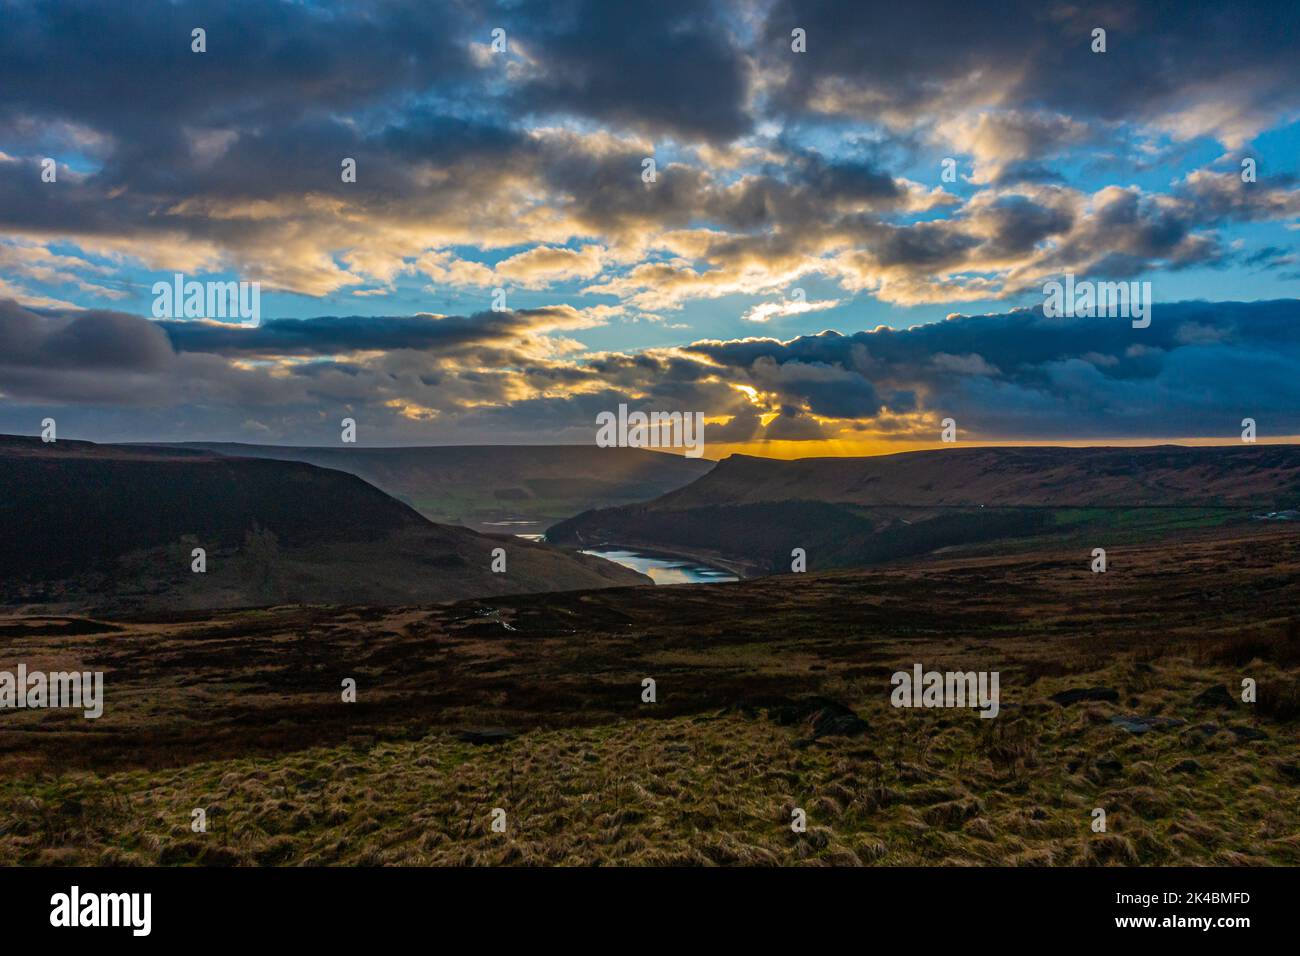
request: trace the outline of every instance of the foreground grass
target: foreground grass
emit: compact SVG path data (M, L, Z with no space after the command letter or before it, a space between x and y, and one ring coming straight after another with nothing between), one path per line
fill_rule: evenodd
M1300 852L1300 528L1216 529L1109 551L1110 570L1093 575L1089 549L932 560L877 569L781 576L735 584L600 590L404 608L294 606L108 622L58 618L0 618L0 666L105 671L106 713L92 722L69 711L20 710L0 714L0 864L324 865L549 864L1297 865ZM890 707L890 674L919 662L928 670L999 671L1002 709L995 720L969 710L909 710ZM810 739L812 726L790 714L811 694L834 699L865 721L853 735ZM504 743L472 746L457 730L503 724L518 734ZM1050 698L1062 690L1107 687L1106 700L1058 706ZM1161 728L1137 736L1111 721L1131 715L1166 719ZM357 679L358 703L340 701L341 678ZM1258 682L1258 703L1239 701L1243 678ZM641 681L656 679L658 703L641 704ZM192 810L207 811L207 833L191 832ZM807 832L790 831L794 808L807 812ZM506 812L506 833L492 831L493 808ZM1092 831L1094 809L1106 811L1106 833ZM1197 700L1211 686L1223 687L1218 700Z
M355 739L346 745L105 775L80 770L0 783L0 864L494 865L615 864L1055 865L1300 864L1300 727L1259 717L1247 704L1216 713L1197 709L1191 697L1209 683L1233 687L1240 669L1198 665L1191 657L1167 656L1150 663L1126 659L1087 675L1037 680L1020 694L1005 692L1001 716L983 721L972 711L913 711L892 709L885 691L846 698L871 727L861 736L805 740L806 726L780 726L751 708L658 719L648 704L644 716L588 728L536 729L499 745L475 746L439 729L417 739ZM1057 706L1046 699L1058 690L1095 684L1118 688L1120 701ZM1132 713L1181 718L1186 725L1136 736L1110 724L1110 716ZM1273 688L1288 675L1256 660L1255 671ZM797 807L807 811L807 833L791 832L791 813ZM191 810L207 810L207 833L191 832ZM1253 726L1268 737L1249 741L1223 728ZM1091 831L1093 808L1106 810L1107 833ZM506 810L506 833L491 830L493 808Z

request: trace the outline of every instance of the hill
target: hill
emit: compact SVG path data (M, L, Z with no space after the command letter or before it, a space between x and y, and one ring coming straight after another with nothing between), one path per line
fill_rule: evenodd
M49 668L104 670L108 706L93 726L66 711L9 710L0 739L0 865L502 865L687 864L1296 866L1300 861L1300 528L1277 522L1246 536L1204 531L1170 543L1114 549L1111 572L1093 575L1073 551L947 560L720 584L543 594L420 608L288 607L135 620L0 617L0 637ZM984 720L971 708L894 707L891 676L920 664L935 671L1000 673L999 716ZM344 676L358 677L358 702L341 704L338 685ZM192 807L207 807L209 831L191 832ZM499 806L510 818L507 834L492 831L489 814ZM1259 683L1256 703L1239 699L1243 677ZM807 811L807 833L790 831L793 808ZM1093 832L1093 807L1106 808L1108 832ZM657 681L657 701L643 700L645 678Z
M354 474L413 507L430 520L467 526L482 531L542 532L547 525L587 510L648 500L677 489L709 472L713 462L639 449L586 446L455 446L388 448L266 446L225 443L187 443L177 446L245 457L299 461Z
M811 458L786 461L734 455L720 462L708 476L654 503L658 509L678 509L708 505L735 505L799 499L872 506L945 507L1234 506L1267 508L1300 495L1300 448L1292 445L1245 445L1229 447L1158 446L1127 448L1103 447L982 447L919 451L864 458Z
M513 593L644 583L645 579L613 565L511 537L494 537L436 524L357 477L303 463L227 457L210 452L165 447L105 446L67 440L47 445L33 438L0 437L0 513L6 533L0 541L0 596L8 604L36 603L101 608L207 608L302 602L414 603ZM491 572L492 549L506 547L506 573ZM208 570L196 574L191 568L193 548L205 549Z
M1294 508L1300 501L1300 447L1278 445L1234 447L1067 448L1063 447L959 448L864 458L815 458L786 461L731 455L700 480L648 503L585 513L548 529L548 541L574 547L616 544L653 548L730 562L754 573L790 569L792 548L804 548L811 566L826 568L870 564L952 548L969 548L1049 537L1094 546L1117 540L1137 540L1190 526L1249 522L1253 513Z

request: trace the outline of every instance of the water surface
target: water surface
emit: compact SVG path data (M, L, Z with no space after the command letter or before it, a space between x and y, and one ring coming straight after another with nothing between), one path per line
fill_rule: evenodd
M737 576L728 571L685 559L653 554L637 550L623 549L585 550L581 553L597 556L620 564L647 575L658 585L731 582L738 580Z

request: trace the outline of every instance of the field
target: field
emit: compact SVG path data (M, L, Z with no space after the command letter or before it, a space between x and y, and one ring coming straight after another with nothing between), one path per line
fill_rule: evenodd
M937 560L713 585L572 592L413 608L285 607L108 621L74 618L0 619L0 667L104 670L107 710L96 722L62 710L0 712L0 864L631 864L1300 864L1300 533L1287 525L1188 529L1161 543L1112 547L1106 574L1091 573L1088 552L1057 551ZM889 675L917 663L934 670L998 670L1002 711L992 720L969 710L892 708ZM1092 688L1094 700L1055 703L1054 694ZM1258 703L1240 702L1242 678L1258 682ZM340 683L356 679L357 703L341 702ZM807 812L807 832L790 830L795 807ZM206 810L207 832L191 831L193 809ZM642 702L642 679L656 681L657 702ZM505 810L505 833L491 829L493 808ZM1092 830L1095 809L1106 811L1106 833Z

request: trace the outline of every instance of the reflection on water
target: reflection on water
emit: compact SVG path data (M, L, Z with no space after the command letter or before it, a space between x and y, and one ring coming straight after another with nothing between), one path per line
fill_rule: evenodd
M620 564L647 575L658 585L729 582L739 580L735 575L727 571L707 566L690 560L653 555L638 551L619 549L582 551L583 553L600 557Z

